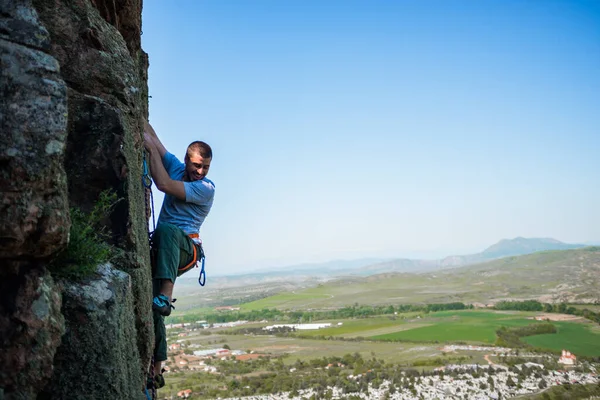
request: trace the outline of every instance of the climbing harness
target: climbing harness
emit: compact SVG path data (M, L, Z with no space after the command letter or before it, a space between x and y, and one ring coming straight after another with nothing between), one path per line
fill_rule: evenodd
M200 271L199 275L198 282L201 286L205 285L206 278L205 267L205 256L202 244L202 242L197 233L188 235L194 244L193 249L193 256L191 261L187 265L183 267L178 269L178 275L182 274L190 269L195 266L197 267L200 266Z

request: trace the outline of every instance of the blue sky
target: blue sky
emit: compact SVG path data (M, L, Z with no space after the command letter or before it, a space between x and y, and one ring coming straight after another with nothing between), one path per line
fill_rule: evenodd
M209 175L217 189L214 206L201 231L212 273L231 273L299 263L368 257L434 257L479 251L505 237L551 237L568 242L600 242L600 156L600 1L310 1L144 0L142 46L149 55L150 120L167 149L182 159L187 144L196 139L210 143L215 154ZM163 198L155 196L157 210Z

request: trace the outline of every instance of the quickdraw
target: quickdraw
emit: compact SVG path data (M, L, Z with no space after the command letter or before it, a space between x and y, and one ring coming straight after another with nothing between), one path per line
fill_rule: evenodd
M206 281L205 265L205 261L204 252L202 255L201 264L201 268L198 280L198 283L202 286L204 286Z
M143 166L142 183L145 189L145 201L146 215L148 219L152 216L152 221L153 225L152 233L149 229L149 238L156 228L155 215L153 198L152 189L152 180L150 176L146 157L146 153L144 150L143 157Z

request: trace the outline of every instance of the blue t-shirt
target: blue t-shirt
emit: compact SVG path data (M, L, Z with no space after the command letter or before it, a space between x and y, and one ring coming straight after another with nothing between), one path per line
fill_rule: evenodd
M173 196L166 194L165 195L158 222L170 223L180 228L187 234L198 233L203 222L212 207L215 189L214 183L205 177L201 180L190 182L183 182L185 190L186 198L185 202ZM185 165L178 160L176 156L167 152L162 160L164 166L171 179L182 181L185 173Z

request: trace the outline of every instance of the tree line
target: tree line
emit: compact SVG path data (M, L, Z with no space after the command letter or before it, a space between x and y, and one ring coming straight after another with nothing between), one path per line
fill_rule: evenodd
M566 303L558 303L554 304L548 303L544 303L534 300L525 300L523 301L502 301L495 304L494 309L499 310L531 311L537 311L549 313L557 313L574 315L583 317L592 321L600 324L600 312L595 312L586 308L580 309Z
M208 323L221 323L238 321L242 320L249 321L260 321L264 320L293 323L307 323L314 320L361 318L367 318L372 316L385 315L391 315L414 312L427 313L431 312L472 309L473 305L467 304L460 302L454 302L450 303L418 304L383 305L379 306L360 305L356 303L353 305L334 310L318 311L320 310L302 311L284 311L265 308L260 310L215 312L205 314L187 313L181 316L174 316L169 318L169 323L193 322L200 319L204 320Z
M333 310L325 310L287 311L265 308L260 310L213 312L200 314L191 312L181 316L169 317L169 323L193 322L200 319L205 320L208 324L231 322L243 320L248 321L259 321L263 320L290 323L307 323L312 321L338 319L365 318L381 315L394 315L414 312L421 313L428 313L432 312L474 309L473 305L460 302L452 302L450 303L417 304L382 305L374 306L356 304ZM586 308L581 309L567 303L542 303L536 300L525 300L523 301L503 301L496 303L493 309L500 310L530 311L552 313L561 313L580 316L600 324L600 312L595 312Z

